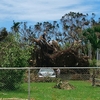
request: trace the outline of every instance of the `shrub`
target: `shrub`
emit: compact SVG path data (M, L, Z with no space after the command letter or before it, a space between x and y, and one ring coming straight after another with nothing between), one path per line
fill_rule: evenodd
M0 67L27 67L28 65L28 60L30 57L30 49L32 49L24 44L22 47L21 44L18 40L17 42L15 37L13 36L15 35L10 34L4 39L6 40L1 41L0 44ZM21 82L22 82L24 73L26 71L22 70L14 70L16 69L11 70L7 70L3 69L5 70L0 70L0 89L8 89L10 90L15 89L19 87Z

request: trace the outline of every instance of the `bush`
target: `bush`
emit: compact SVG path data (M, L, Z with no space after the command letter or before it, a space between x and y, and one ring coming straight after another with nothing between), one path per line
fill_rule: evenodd
M23 80L23 77L24 71L20 70L14 70L16 69L11 70L13 69L9 70L7 70L3 69L5 70L0 70L0 89L11 90L13 90L19 88L20 85Z
M29 66L28 61L28 60L30 57L30 50L31 48L26 46L25 43L22 47L21 44L18 40L17 42L15 37L13 36L15 35L10 34L1 42L0 43L0 67L25 67ZM3 69L5 70L0 70L0 89L10 89L8 90L17 89L19 87L21 82L22 82L24 73L26 71L22 70L7 70Z

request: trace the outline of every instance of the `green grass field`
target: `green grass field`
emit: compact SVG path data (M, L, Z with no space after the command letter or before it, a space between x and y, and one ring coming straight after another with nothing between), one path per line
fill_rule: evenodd
M75 86L75 89L71 90L64 90L53 88L55 84L56 83L31 83L31 87L30 96L31 100L100 100L100 87L92 87L90 82L82 81L70 81L71 84ZM24 83L26 84L23 84L19 90L13 91L0 91L0 98L21 98L25 99L26 98L27 100L28 96L28 84Z

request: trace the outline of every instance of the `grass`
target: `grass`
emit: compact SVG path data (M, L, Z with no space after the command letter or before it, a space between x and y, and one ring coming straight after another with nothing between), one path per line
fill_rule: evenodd
M31 87L30 96L31 100L100 100L100 87L92 87L90 82L82 81L70 81L71 84L75 86L75 89L71 90L64 90L53 88L55 84L56 83L31 83ZM19 90L13 91L0 91L0 98L28 98L28 84L24 83Z

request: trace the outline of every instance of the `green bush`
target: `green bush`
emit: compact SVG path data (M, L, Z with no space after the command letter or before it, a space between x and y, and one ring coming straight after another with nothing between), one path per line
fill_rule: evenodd
M94 60L89 60L89 66L92 67L96 67L96 63L97 63L96 59L92 59Z
M30 57L30 50L32 49L25 44L22 47L21 44L19 41L16 41L16 37L14 35L10 34L4 39L6 40L1 41L0 44L0 67L4 68L5 67L25 67L29 66L28 61L28 60ZM21 70L11 69L12 70L2 69L4 70L0 70L0 89L10 89L8 90L17 89L20 85L20 84L23 80L23 78L25 70Z
M5 70L0 70L0 89L11 90L13 90L19 88L21 83L22 83L23 79L23 77L24 71L20 70L14 70L16 69L12 70L7 70L3 69Z

